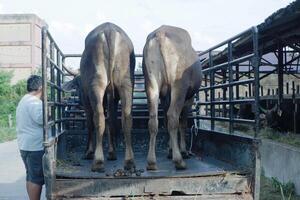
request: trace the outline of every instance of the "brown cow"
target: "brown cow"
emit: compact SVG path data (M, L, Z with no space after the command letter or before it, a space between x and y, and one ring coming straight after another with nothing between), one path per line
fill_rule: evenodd
M149 112L149 120L148 124L149 128L150 136L149 150L147 159L148 163L147 170L157 170L156 161L155 146L158 129L158 117L157 119L159 98L164 99L170 97L169 107L167 113L167 117L168 131L170 135L170 141L172 152L172 156L176 169L185 169L186 165L182 158L181 152L186 153L186 146L184 138L184 134L187 124L187 113L193 102L193 97L200 86L202 74L200 62L196 51L192 48L191 39L187 31L180 28L169 26L162 26L150 34L149 33L143 52L143 70L145 78L145 84L148 102ZM178 145L177 134L179 128L181 137L180 150Z
M90 32L86 38L84 51L82 55L80 66L80 75L63 86L66 91L74 88L79 89L80 96L86 111L89 140L88 138L88 149L86 153L86 157L91 157L94 151L92 137L94 129L96 129L96 147L94 155L94 160L92 166L92 171L97 171L102 172L104 169L104 159L102 142L105 128L105 119L103 106L105 97L107 97L109 130L109 154L108 159L112 160L116 159L114 142L115 126L117 115L118 101L121 100L122 108L122 126L126 145L125 156L125 161L124 168L127 169L134 167L134 158L131 141L132 116L131 115L134 79L135 57L133 45L130 39L124 31L119 27L111 23L104 23Z

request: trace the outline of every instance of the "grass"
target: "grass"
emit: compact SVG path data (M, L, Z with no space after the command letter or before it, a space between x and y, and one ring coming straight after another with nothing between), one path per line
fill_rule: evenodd
M298 135L291 133L282 134L282 133L270 130L271 129L266 129L261 131L261 137L263 138L270 139L274 141L282 143L287 144L300 148L300 137L299 133Z
M14 127L10 128L6 127L0 127L0 143L7 142L5 141L10 141L16 138L16 128Z
M259 134L259 138L266 139L270 139L270 140L285 144L287 144L295 147L300 148L300 134L289 133L282 133L274 130L270 128L263 128L265 129L261 129ZM247 131L243 131L245 134L253 136L254 132L249 130Z
M265 128L261 129L258 135L259 138L264 139L270 139L270 140L289 145L299 148L300 148L300 134L295 134L290 132L286 133L282 133L278 131L274 130L270 128ZM235 134L239 134L244 135L254 136L254 132L253 127L248 125L242 124L235 124L234 126L234 130ZM218 126L226 129L227 132L228 130L228 123L216 122L216 126L217 124Z
M280 191L276 186L276 184L274 184L274 180L267 178L263 176L261 176L261 180L260 195L260 200L281 200L283 199ZM300 200L300 196L293 195L292 197L291 195L291 200ZM287 196L286 199L288 199Z

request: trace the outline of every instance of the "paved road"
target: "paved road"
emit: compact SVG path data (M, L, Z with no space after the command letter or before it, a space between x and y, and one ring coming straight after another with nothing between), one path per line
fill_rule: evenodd
M25 169L21 158L18 149L16 140L4 143L0 143L0 200L26 200L28 199L26 190L25 185ZM42 195L44 199L44 191Z

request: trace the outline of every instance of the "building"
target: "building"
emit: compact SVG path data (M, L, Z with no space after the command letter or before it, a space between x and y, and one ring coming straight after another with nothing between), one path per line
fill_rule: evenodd
M37 73L40 68L41 64L41 31L42 27L47 25L44 21L34 14L2 14L0 17L0 70L13 71L12 85L13 84L20 80L25 79L31 74Z

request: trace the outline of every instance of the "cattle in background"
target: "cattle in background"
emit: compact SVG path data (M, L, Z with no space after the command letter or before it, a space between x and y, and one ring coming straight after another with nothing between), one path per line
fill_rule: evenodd
M296 122L300 122L300 109L298 105L296 110L296 105L294 104L292 99L284 99L280 107L277 104L272 107L274 108L268 109L260 108L264 115L263 119L266 121L266 125L271 128L276 129L283 132L294 131L294 125L295 123L296 132L299 133L300 131L300 125ZM294 120L294 112L296 112L296 120Z
M172 158L175 164L176 169L185 169L186 165L182 158L181 152L186 153L186 146L184 138L187 121L187 113L193 102L194 95L199 89L202 75L200 62L196 51L192 48L190 35L186 30L171 26L162 26L148 35L143 52L143 70L145 78L145 85L148 102L149 116L149 120L148 124L150 136L149 148L147 160L148 164L146 169L151 170L157 170L155 149L156 137L158 130L158 111L159 97L163 102L169 96L170 102L168 103L167 120L168 131L170 135L170 140L172 152ZM180 148L179 150L177 134L179 128L180 134Z
M71 81L63 85L64 90L68 91L75 88L80 90L80 95L86 112L88 131L88 147L86 155L89 159L94 155L94 160L92 166L92 171L104 172L103 137L105 126L105 119L103 106L105 97L107 97L108 120L109 126L109 152L108 159L112 160L116 159L114 139L115 135L115 124L117 117L118 102L121 100L122 108L122 126L126 145L125 154L125 159L124 168L129 169L134 167L134 158L131 141L132 116L131 115L134 80L135 57L133 45L130 39L124 31L119 27L111 23L105 23L92 30L85 39L85 47L80 64L80 75L76 77ZM93 137L94 128L96 131L96 148L94 154Z
M254 104L252 103L243 103L242 105L241 103L237 112L238 117L242 119L246 119L253 120L255 119Z

